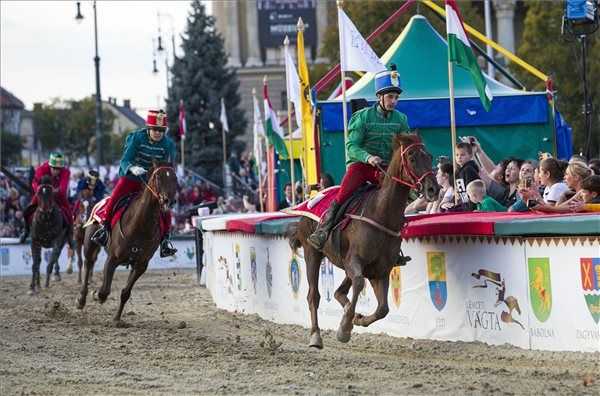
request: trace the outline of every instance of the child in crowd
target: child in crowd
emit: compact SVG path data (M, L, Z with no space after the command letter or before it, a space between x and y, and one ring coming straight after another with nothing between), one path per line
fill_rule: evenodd
M582 211L587 211L600 212L600 175L592 175L583 180L578 197L569 203L569 208L573 211L577 212Z
M477 204L476 211L487 212L505 212L508 210L494 199L486 194L486 189L485 184L482 180L478 179L471 182L467 185L467 193L469 198L473 203Z
M545 158L540 162L538 174L540 183L545 186L543 194L543 199L544 203L550 206L555 206L562 196L568 189L567 184L563 182L564 172L567 165L554 158Z
M456 145L456 163L458 166L455 173L456 187L459 200L458 204L459 208L466 211L473 210L473 206L469 200L466 187L471 182L479 178L479 168L473 159L473 153L471 144L467 142L461 142Z

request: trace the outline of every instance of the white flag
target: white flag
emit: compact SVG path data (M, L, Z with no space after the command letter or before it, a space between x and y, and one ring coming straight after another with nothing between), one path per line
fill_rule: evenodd
M229 128L227 118L225 106L224 98L221 98L221 106L220 121L222 125L223 130L227 133L229 132Z
M261 146L260 139L265 136L264 126L261 115L260 108L258 100L255 95L253 95L254 117L253 131L254 143L254 155L257 162L259 162L261 158ZM260 163L259 168L260 170Z
M349 18L340 7L338 9L339 36L340 38L340 65L342 71L364 71L376 73L387 69Z
M296 122L298 127L301 127L302 123L301 110L300 80L295 66L291 55L289 51L289 46L285 46L284 52L285 51L286 81L287 94L294 107Z

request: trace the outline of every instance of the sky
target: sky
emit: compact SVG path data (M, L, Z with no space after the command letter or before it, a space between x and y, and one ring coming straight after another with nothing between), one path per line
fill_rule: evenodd
M28 1L2 0L0 4L0 85L23 101L27 109L31 110L34 102L49 103L53 98L72 99L78 100L95 93L93 6L91 1L81 1L81 9L84 19L80 24L76 22L76 1ZM152 40L158 36L158 13L160 13L163 46L167 45L171 57L171 30L175 33L177 48L180 43L179 35L184 32L191 1L112 1L102 0L97 2L98 34L98 46L100 61L101 95L104 101L109 97L116 97L119 105L125 99L130 99L134 108L142 115L149 108L163 107L166 88L165 56L157 56L158 74L152 74L153 45ZM177 54L182 56L182 52L178 47Z

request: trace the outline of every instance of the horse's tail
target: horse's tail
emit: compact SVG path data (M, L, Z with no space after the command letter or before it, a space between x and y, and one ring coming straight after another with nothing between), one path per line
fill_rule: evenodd
M295 223L289 224L289 225L286 232L287 239L288 237L290 247L295 254L296 250L302 246L298 232L298 228L299 222Z

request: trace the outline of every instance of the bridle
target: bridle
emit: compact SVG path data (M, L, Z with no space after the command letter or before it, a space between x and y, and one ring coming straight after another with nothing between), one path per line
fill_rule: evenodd
M160 170L164 169L168 169L174 172L174 168L171 166L161 166L157 168L153 170L153 171L148 178L148 183L142 178L140 176L140 179L145 186L153 195L159 202L161 202L161 198L159 194L155 191L155 189L150 186L150 183L155 174Z
M421 191L423 187L422 181L429 176L433 176L433 171L429 170L425 172L420 176L417 175L410 163L407 155L408 151L414 148L419 148L422 152L425 144L418 142L417 143L413 143L405 147L401 144L400 148L401 152L400 151L402 170L403 173L407 173L410 180L408 181L398 177L391 175L378 164L377 167L385 176L390 177L394 181L417 191Z

